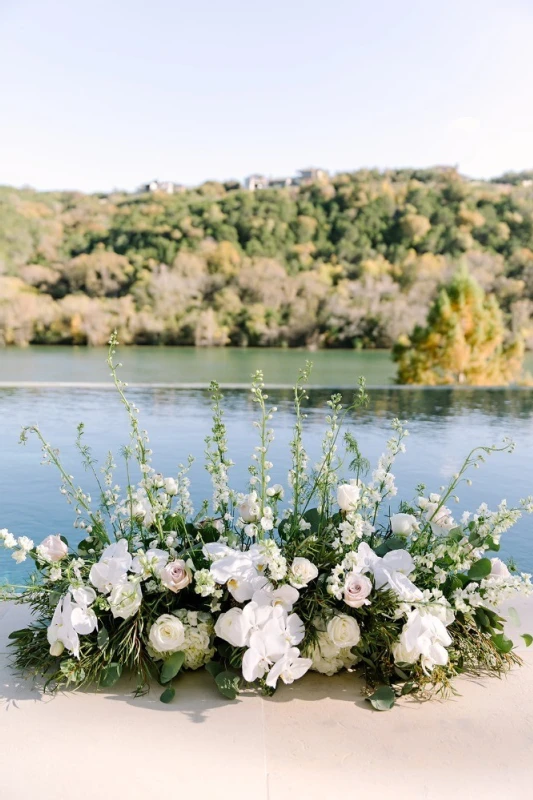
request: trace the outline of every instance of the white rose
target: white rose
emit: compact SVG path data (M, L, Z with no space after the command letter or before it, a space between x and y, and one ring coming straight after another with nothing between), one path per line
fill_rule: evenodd
M184 560L178 559L169 563L161 570L160 575L161 583L172 592L177 592L186 587L191 581L191 572Z
M60 561L62 559L68 554L68 547L62 540L59 535L51 535L46 537L37 548L37 553L43 560L51 563Z
M257 521L260 515L260 508L259 506L257 492L253 491L250 494L246 495L242 503L238 508L240 516L244 522L248 523Z
M116 585L112 590L109 599L110 607L114 618L119 617L123 619L127 619L134 615L138 610L142 601L142 591L139 583L126 582Z
M337 493L337 502L341 510L346 512L352 510L354 510L360 497L361 491L358 485L350 483L348 484L342 484L338 486Z
M318 569L312 562L305 558L301 557L295 557L292 563L289 574L289 583L294 587L298 589L307 586L309 582L315 579L318 575Z
M236 647L244 647L248 642L249 636L251 628L247 618L243 617L243 613L242 609L234 607L227 612L220 615L215 625L215 632L218 637L226 641Z
M403 536L409 536L417 526L417 520L413 515L405 513L397 513L391 517L390 521L393 534Z
M184 643L185 637L185 630L182 622L176 617L171 614L164 614L157 619L151 626L149 634L149 641L152 648L159 653L170 653L178 651Z
M372 583L368 577L359 573L349 573L346 578L344 589L344 602L349 606L353 608L358 608L364 605L369 605L371 602L366 599L372 591Z
M491 558L491 570L490 577L506 578L510 577L510 573L508 568L502 560L498 558Z
M340 614L332 618L327 625L327 632L333 644L340 648L353 647L359 643L361 636L360 628L354 618L344 614Z
M163 483L165 491L168 495L173 496L177 495L178 491L178 486L176 480L173 478L166 478Z

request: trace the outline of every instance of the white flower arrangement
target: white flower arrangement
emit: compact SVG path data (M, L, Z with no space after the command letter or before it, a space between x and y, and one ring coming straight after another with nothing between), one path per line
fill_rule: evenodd
M213 481L213 497L195 515L191 500L187 461L174 476L163 476L153 468L147 433L140 428L137 409L127 398L114 361L116 337L112 337L108 361L117 390L130 418L131 440L123 452L129 476L136 465L140 479L122 489L114 481L115 458L109 454L100 475L79 425L77 445L85 467L91 470L100 488L98 507L65 470L58 455L36 427L23 429L22 442L33 432L40 440L45 461L60 470L62 492L75 509L76 546L70 546L63 535L51 534L39 544L0 529L0 542L19 563L32 558L38 572L20 595L13 587L4 594L30 605L37 619L26 628L11 634L16 669L47 675L47 686L94 684L110 688L126 669L136 675L140 693L155 676L165 687L160 699L168 703L176 693L173 682L180 670L206 668L223 694L233 699L243 685L254 685L267 694L313 670L330 676L343 669L365 674L372 704L380 710L391 707L399 694L447 691L454 676L464 671L500 673L520 660L504 631L500 604L517 593L532 593L531 579L488 553L499 551L500 537L525 513L533 513L532 497L511 508L503 501L494 512L484 504L457 522L447 504L470 470L495 451L513 451L512 443L474 449L444 491L426 494L421 485L412 500L400 500L393 515L388 510L397 492L392 468L409 432L395 419L388 447L367 479L369 468L352 433L340 437L343 419L368 401L363 380L352 404L345 409L339 394L331 397L320 461L310 470L304 444L304 407L310 365L303 370L294 388L295 420L287 485L271 484L269 446L275 436L270 423L277 409L268 405L261 372L255 373L251 392L260 414L255 423L260 439L253 452L248 490L242 493L230 487L230 467L219 385L212 383L213 427L206 441L206 467Z

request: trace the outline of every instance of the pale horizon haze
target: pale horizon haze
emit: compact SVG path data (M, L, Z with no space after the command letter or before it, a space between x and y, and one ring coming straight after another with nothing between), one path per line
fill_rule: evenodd
M41 190L66 189L89 191L131 190L153 178L195 185L207 180L241 179L248 174L291 175L299 168L316 165L334 172L370 167L424 167L439 164L457 165L463 174L480 178L533 167L533 73L531 50L533 39L533 3L529 0L471 0L439 2L380 0L372 4L358 0L245 2L241 0L185 2L181 0L67 2L62 0L0 0L1 68L0 185L31 186Z

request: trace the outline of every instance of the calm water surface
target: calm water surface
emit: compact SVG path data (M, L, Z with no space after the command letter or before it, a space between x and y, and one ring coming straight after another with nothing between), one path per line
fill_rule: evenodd
M394 379L395 369L388 351L371 351L361 352L341 350L311 352L297 349L234 348L154 347L128 347L121 350L120 357L124 364L123 379L129 382L147 384L208 384L212 379L227 384L248 384L251 374L261 368L268 384L291 386L307 359L313 362L311 384L319 386L355 386L360 375L365 375L368 383L375 385L391 384ZM0 385L27 382L47 383L52 382L108 382L109 372L106 363L106 348L36 347L0 349Z
M394 416L409 420L408 452L397 460L395 472L401 496L414 497L416 484L422 482L435 491L456 472L469 449L478 444L490 444L510 435L518 442L514 455L496 455L473 474L474 486L462 488L457 514L474 509L485 499L492 508L504 497L512 504L533 491L533 393L529 390L401 390L390 388L372 390L370 407L349 420L365 455L374 463L382 451ZM0 526L38 541L51 533L62 532L73 544L76 540L72 510L60 495L58 477L51 467L40 466L40 452L36 440L20 447L18 438L21 425L38 422L47 439L59 448L67 468L80 483L92 490L92 484L80 465L73 446L77 424L83 420L95 456L102 459L109 448L118 453L128 436L127 419L117 396L111 391L90 386L73 388L0 388ZM192 467L193 497L198 507L202 498L210 495L209 479L202 465L203 440L210 427L209 399L206 390L147 387L131 388L130 395L141 410L142 425L149 430L156 468L168 475L176 473L177 465L193 452L199 460ZM232 472L233 486L244 488L255 436L251 422L256 411L246 390L228 390L225 395L230 451L236 465ZM277 434L272 447L273 481L286 484L287 448L292 422L291 397L287 389L268 392L279 409L273 422ZM503 547L504 556L513 556L522 568L533 572L533 519L527 516L508 535ZM306 442L313 464L319 455L328 391L311 390L307 423ZM0 577L21 577L24 569L16 566L6 551L0 551ZM324 376L341 386L345 381L344 374L327 372L331 365L323 361ZM73 368L56 361L55 374L73 379ZM43 364L31 351L25 351L39 373L45 375ZM226 367L218 365L218 375L223 378L235 365L230 355ZM285 354L264 367L276 366L282 376ZM160 367L146 362L145 370L155 370L160 378ZM45 352L43 358L50 358L49 365L61 354ZM271 351L261 351L265 361L274 357ZM131 350L122 358L131 366ZM123 483L124 476L119 468L118 483ZM194 366L197 371L205 368L205 363ZM66 362L73 365L70 350ZM36 378L23 372L25 379ZM216 351L225 357L227 351Z

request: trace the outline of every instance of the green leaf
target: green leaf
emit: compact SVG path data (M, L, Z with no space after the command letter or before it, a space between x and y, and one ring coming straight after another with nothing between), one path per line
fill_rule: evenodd
M525 643L526 647L530 647L532 645L533 641L533 636L530 634L526 633L521 635Z
M119 679L121 675L122 671L122 665L116 662L111 662L105 670L100 680L100 686L107 688L112 687Z
M170 703L174 699L175 695L175 688L169 685L162 693L160 696L160 701L166 704Z
M12 632L8 635L8 639L11 640L15 640L24 637L27 633L29 629L19 629L21 630L16 630Z
M239 689L240 680L239 676L232 672L224 671L215 676L215 680L218 688L222 695L230 699L235 699L238 693Z
M472 564L466 576L471 580L475 581L479 581L486 577L490 574L492 567L490 559L486 558L482 558Z
M384 556L388 552L399 549L403 549L405 546L405 540L398 537L391 536L381 543L375 550L376 554L380 556Z
M68 541L65 536L61 535L60 534L60 539L68 548Z
M173 679L178 673L183 665L185 659L185 655L182 651L178 651L167 658L163 663L160 674L160 680L162 684L167 683Z
M414 691L416 687L414 682L412 681L407 681L403 686L401 691L401 695L404 696Z
M389 710L394 706L396 698L394 690L389 686L380 686L370 697L366 698L371 704L376 711L385 711Z
M498 552L500 549L500 544L496 542L493 538L489 536L486 540L486 544L488 545L490 551L494 552Z
M513 647L513 642L509 639L502 633L492 635L492 640L497 649L502 653L505 654L511 651Z
M220 662L210 661L205 664L205 668L214 679L219 674L224 670L224 666Z
M491 622L489 617L481 607L477 607L474 614L476 622L481 629L486 630L490 630L492 626L491 627Z
M109 635L105 627L101 627L97 635L97 643L100 648L104 648L108 644L109 640Z
M318 533L321 517L321 516L317 508L313 508L306 511L303 515L303 519L311 525L310 532L313 533Z
M394 668L395 673L403 680L408 680L408 675L396 664Z

